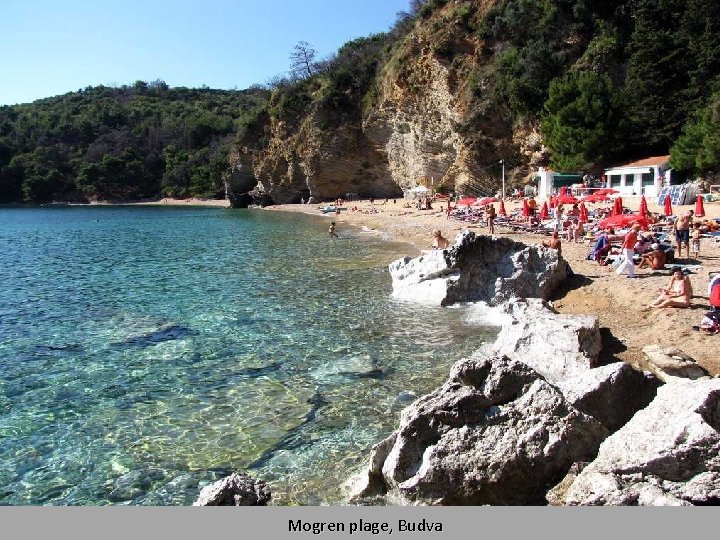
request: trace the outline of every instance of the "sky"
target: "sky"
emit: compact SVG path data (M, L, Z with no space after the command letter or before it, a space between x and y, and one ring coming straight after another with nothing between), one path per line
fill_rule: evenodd
M397 12L409 10L409 0L0 0L0 105L24 103L97 85L117 86L161 79L171 86L208 87L222 89L243 89L288 72L289 54L295 44L301 41L309 42L322 58L336 52L346 41L388 30L395 21Z

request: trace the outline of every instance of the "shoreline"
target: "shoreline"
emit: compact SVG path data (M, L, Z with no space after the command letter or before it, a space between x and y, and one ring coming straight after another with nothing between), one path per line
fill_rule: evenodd
M693 358L714 376L720 375L720 359L717 354L720 337L692 330L709 308L707 300L708 272L720 270L720 243L705 239L701 245L700 268L690 276L694 291L691 308L646 311L642 308L657 296L657 289L668 285L669 271L637 270L638 279L631 280L618 276L608 267L601 267L585 258L592 244L563 242L563 256L569 263L576 275L566 280L550 301L558 313L594 315L598 317L603 337L603 361L624 361L641 369L645 369L646 357L642 347L655 344L665 347L676 347ZM459 221L446 219L445 211L439 206L435 210L425 211L403 208L404 200L399 198L396 203L376 203L372 208L368 200L347 202L348 207L357 206L358 212L342 211L340 215L319 213L318 205L287 204L267 207L263 210L302 213L335 220L341 234L343 226L357 227L376 232L381 239L408 244L416 251L407 255L414 257L431 245L433 229L440 229L451 242L461 231L470 230L478 234L486 234L487 230L482 224L468 225ZM495 235L530 244L537 244L546 237L536 234L520 233L496 227ZM720 203L705 203L706 217L720 217ZM640 197L630 197L623 200L626 207L635 210L639 207ZM673 208L676 215L695 207L687 205ZM662 212L662 208L648 200L650 212ZM506 202L506 207L509 213L521 203ZM696 261L686 260L691 265Z
M125 202L94 201L86 203L56 201L51 203L41 204L7 203L0 204L0 208L32 208L43 207L47 208L62 207L89 207L112 206L169 206L192 207L211 207L230 208L230 201L226 199L203 199L199 198L179 199L166 197L158 200L147 201Z

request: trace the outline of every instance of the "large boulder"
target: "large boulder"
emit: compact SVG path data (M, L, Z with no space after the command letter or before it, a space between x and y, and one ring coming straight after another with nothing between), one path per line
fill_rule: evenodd
M212 484L205 486L197 499L192 506L266 506L271 498L271 493L265 482L253 479L250 475L233 473L229 476L223 478Z
M460 235L450 249L438 250L414 259L407 257L393 262L390 266L390 272L393 279L393 295L399 298L442 305L450 305L455 303L483 301L494 306L512 298L538 298L547 299L570 272L567 262L554 250L538 246L531 246L508 239L481 235L466 231Z
M551 382L559 381L582 374L596 366L601 348L601 337L597 318L589 316L556 314L540 299L519 299L508 302L497 309L503 324L500 332L494 343L485 347L484 352L489 355L503 355L522 360Z
M578 474L565 494L566 503L572 505L713 505L720 504L720 379L674 381L661 387L652 403L638 413L624 426L603 443L596 458Z
M680 378L691 379L710 378L709 373L692 358L675 347L664 348L656 344L645 346L642 350L646 354L648 369L664 382L668 382Z
M374 448L370 467L354 486L356 498L385 492L413 503L458 505L499 504L541 504L549 488L561 479L574 462L591 460L608 432L598 421L574 408L557 389L526 364L504 357L487 358L478 355L456 363L447 382L434 392L418 400L402 412L399 429Z
M608 365L588 370L574 377L556 383L557 387L575 408L597 419L612 433L616 431L628 422L636 412L644 408L655 398L660 381L652 375L639 371L624 362L617 362Z

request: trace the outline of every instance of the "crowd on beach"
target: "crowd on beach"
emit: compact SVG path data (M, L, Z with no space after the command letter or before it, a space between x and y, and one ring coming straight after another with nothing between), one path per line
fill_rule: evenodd
M605 189L579 200L563 189L540 206L533 196L513 200L523 205L508 212L505 207L505 201L490 197L482 199L461 198L454 201L447 197L434 198L425 195L413 201L405 200L401 207L394 198L391 203L386 199L376 204L425 211L443 212L447 220L458 221L469 226L486 228L488 234L495 234L496 228L548 236L539 243L562 254L562 242L589 245L587 259L630 279L639 278L638 271L645 270L656 273L670 269L669 285L659 288L657 297L648 300L645 309L680 308L690 307L693 299L693 289L690 277L693 268L701 264L701 245L707 241L720 241L720 219L703 218L690 209L677 216L666 206L665 214L649 212L645 203L638 212L632 212L623 206L622 201L611 189ZM708 288L709 311L698 326L709 333L720 333L720 321L715 322L716 313L720 315L720 301L711 294L715 288L720 295L720 273L712 274ZM432 249L447 249L451 243L439 229L432 229ZM369 208L361 209L354 204L349 211L368 213L378 212L375 201L371 199ZM334 211L338 215L346 203L338 198ZM337 237L334 221L329 231L331 237ZM588 201L599 206L589 209L584 203Z

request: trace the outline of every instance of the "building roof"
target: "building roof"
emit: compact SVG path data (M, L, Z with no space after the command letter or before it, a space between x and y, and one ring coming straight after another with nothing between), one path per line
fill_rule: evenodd
M605 170L615 169L641 167L645 167L658 166L667 164L670 158L670 155L665 155L661 156L650 157L628 163L613 166Z

